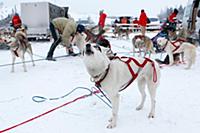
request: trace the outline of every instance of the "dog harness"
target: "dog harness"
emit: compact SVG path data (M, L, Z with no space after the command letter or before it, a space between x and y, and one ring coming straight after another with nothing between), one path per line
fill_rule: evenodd
M121 91L127 88L137 77L142 68L144 68L144 67L149 61L152 65L153 69L153 82L157 82L157 75L154 62L150 59L148 58L144 58L146 59L142 62L144 63L139 63L135 58L127 57L121 57L121 58L117 56L112 59L118 59L123 62L127 64L129 70L132 76L132 78L127 83L120 87L123 88L119 91ZM106 77L109 71L110 66L110 64L106 70L106 72L103 77L99 80L95 82L95 86L100 87L102 86L100 85L101 83ZM131 69L131 64L129 63L134 62L139 68L137 72L134 72L132 68ZM124 59L128 59L126 61L122 60Z
M14 51L13 49L14 54L18 57L19 57L19 53L18 55L17 51L19 47L17 47Z
M138 39L138 38L142 40L146 37L143 35L137 35L133 38Z
M17 51L19 49L19 45L16 41L15 43L16 44L9 47L11 47L11 51L15 54L16 57L19 57L19 55Z
M187 41L184 39L180 39L182 38L178 39L175 41L174 42L170 41L170 43L176 48L172 51L173 53L178 50L181 44L180 45L176 45L177 42L181 42L180 43ZM165 46L164 44L163 51L165 49L169 41L170 40L167 40Z
M179 50L179 48L181 44L177 46L178 45L174 45L178 42L180 42L181 43L187 41L184 39L178 39L174 42L170 42L172 41L169 42L176 48L172 51L174 53L178 48Z

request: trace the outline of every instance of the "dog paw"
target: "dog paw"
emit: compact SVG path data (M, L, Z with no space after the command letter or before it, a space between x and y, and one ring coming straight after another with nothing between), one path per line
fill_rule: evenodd
M153 113L149 113L148 118L155 118L155 117Z
M190 67L186 67L183 69L188 70L190 69Z
M117 124L111 123L106 127L110 129L111 129L117 126L115 125Z
M135 109L138 111L142 109L143 107L144 106L139 106Z
M113 120L113 118L111 118L107 121L112 122Z

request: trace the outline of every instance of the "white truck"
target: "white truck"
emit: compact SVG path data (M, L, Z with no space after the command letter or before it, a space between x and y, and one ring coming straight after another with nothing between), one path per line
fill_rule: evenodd
M199 42L200 45L200 0L188 0L187 6L186 6L183 18L183 26L186 27L189 32L187 33L189 33L188 38L193 42Z
M49 24L51 20L57 17L64 17L65 15L68 11L68 7L60 7L55 5L48 2L29 2L25 3L21 3L21 15L22 23L28 28L27 31L27 35L29 40L38 40L42 39L49 40L50 35Z

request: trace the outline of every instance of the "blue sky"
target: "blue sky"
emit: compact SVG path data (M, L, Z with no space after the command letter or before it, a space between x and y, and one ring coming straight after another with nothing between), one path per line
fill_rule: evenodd
M130 15L137 16L140 12L141 9L145 9L148 15L155 16L159 13L160 13L161 9L164 9L168 7L176 7L180 5L184 5L185 6L188 0L0 0L0 2L2 1L8 5L11 6L12 6L16 4L18 8L21 1L23 2L34 1L49 1L62 6L70 6L70 11L73 12L83 14L98 14L98 11L102 9L104 9L107 14L110 15Z

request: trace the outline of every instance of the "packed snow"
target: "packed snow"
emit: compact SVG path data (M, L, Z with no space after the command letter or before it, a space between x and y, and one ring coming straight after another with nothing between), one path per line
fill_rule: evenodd
M200 68L200 50L198 46L197 51L197 56L195 65L189 70L185 70L183 64L171 66L167 66L161 69L161 81L157 91L156 102L156 116L153 120L147 118L150 108L149 104L150 100L148 96L143 110L139 111L134 110L140 101L140 95L135 82L122 92L120 93L121 95L119 115L117 127L113 129L107 129L108 120L111 115L111 109L94 95L71 103L34 120L6 131L10 133L79 133L83 132L92 133L128 133L132 132L139 133L189 133L200 132L200 85L199 80ZM94 83L90 81L90 77L85 68L81 56L71 57L61 57L59 56L66 55L65 49L60 45L55 51L54 57L60 57L55 61L40 60L45 58L51 44L51 42L32 42L34 56L36 66L32 67L32 63L26 63L28 72L23 72L22 64L15 65L15 72L10 74L11 66L11 56L10 51L0 50L0 87L1 91L0 96L0 132L4 130L50 110L75 99L90 92L79 89L75 91L68 96L57 100L46 100L45 102L37 103L32 100L32 96L43 96L47 98L61 97L68 93L77 87L85 87L90 88L94 86ZM111 46L114 52L118 53L119 56L132 56L131 51L131 39L127 40L126 39L106 38L111 42ZM153 37L157 32L147 33L148 36ZM160 54L158 54L153 56L153 58L161 58ZM26 53L26 60L30 60L29 55ZM21 60L17 58L16 62L21 62ZM129 37L131 38L136 34L133 34ZM74 46L76 52L79 50Z

